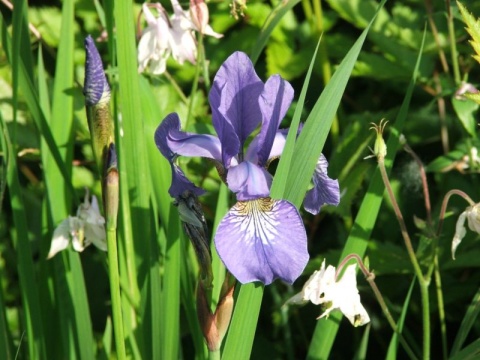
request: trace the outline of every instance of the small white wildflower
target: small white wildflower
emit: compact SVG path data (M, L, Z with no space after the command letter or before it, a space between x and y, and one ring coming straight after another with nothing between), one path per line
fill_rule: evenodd
M71 238L73 248L78 252L82 252L86 247L92 243L98 248L104 251L107 251L105 226L104 228L105 221L99 211L98 201L96 197L92 195L92 203L89 202L89 194L87 190L84 201L79 207L77 211L77 216L74 217L70 216L61 222L54 231L50 249L47 258L49 259L59 252L67 248Z
M319 271L315 271L305 284L301 292L292 297L287 303L292 303L297 304L309 301L317 305L321 304L325 307L325 311L321 314L319 318L328 317L329 313L335 309L338 309L348 318L352 325L359 326L366 324L370 321L368 314L360 301L360 297L358 292L355 272L356 264L350 265L346 268L345 272L341 279L337 281L335 277L336 271L335 267L329 265L325 270L325 259Z
M184 11L177 0L171 0L174 13L169 19L167 12L160 3L144 3L142 9L147 25L143 32L138 45L138 71L143 73L149 64L150 73L158 75L166 71L166 62L170 55L180 64L183 64L186 60L193 64L196 64L197 50L197 44L194 35L194 31L217 38L224 36L217 33L207 24L208 20L208 9L205 4L199 1L191 4L191 11ZM152 13L148 7L154 7L157 11L157 18Z
M452 241L452 249L451 247L452 254L452 258L455 259L455 253L457 248L466 234L466 229L464 224L466 219L467 219L469 229L479 234L480 234L480 203L467 207L465 211L461 213L457 221L456 225L456 229L454 237Z

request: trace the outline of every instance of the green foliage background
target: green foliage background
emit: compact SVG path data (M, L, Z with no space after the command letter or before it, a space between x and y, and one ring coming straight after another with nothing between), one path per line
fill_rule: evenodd
M70 249L46 261L54 227L69 215L73 215L87 187L100 198L101 185L95 170L82 92L85 60L83 40L90 33L95 40L105 30L109 36L97 43L112 88L121 181L121 211L118 236L123 315L128 357L136 359L210 358L196 318L195 294L198 266L192 249L181 229L177 213L167 192L170 182L170 167L153 142L153 131L169 112L178 112L186 131L214 134L208 100L208 87L220 65L235 50L247 52L256 62L256 71L263 80L277 73L291 82L297 95L281 127L306 121L305 134L287 153L291 161L279 162L272 192L300 206L305 189L295 187L309 179L313 168L308 166L321 150L330 161L329 176L339 179L342 197L339 207L324 207L317 217L301 211L307 229L311 259L302 277L291 287L279 281L267 287L252 284L236 288L236 310L221 353L223 358L283 359L370 358L406 358L367 282L358 276L361 298L372 320L366 328L354 328L338 315L316 321L321 309L310 304L296 308L283 306L325 259L334 266L350 251L366 257L394 319L404 319L402 334L418 357L422 357L422 309L419 291L390 201L386 198L374 159L365 160L374 139L369 124L386 117L390 122L387 130L390 179L422 266L429 266L435 253L438 259L437 276L430 284L431 358L460 358L480 352L478 312L480 250L479 235L469 230L453 261L450 249L457 217L469 205L459 197L451 199L442 231L437 240L425 227L426 214L418 167L397 143L401 133L426 166L434 225L437 221L444 194L457 188L479 201L478 104L471 100L454 98L463 80L478 86L480 65L474 60L469 38L456 3L411 0L387 2L381 9L376 1L356 0L248 1L243 17L233 18L229 1L209 1L210 24L224 39L203 38L206 62L205 70L188 63L181 65L169 59L167 77L137 73L135 26L142 3L80 0L50 3L17 1L13 12L1 4L0 91L1 142L0 146L0 358L83 359L116 357L112 328L107 256L91 246L80 254ZM178 159L190 180L208 191L200 198L212 232L235 198L222 185L214 167L200 159ZM225 269L215 254L215 289L217 298ZM480 17L480 3L468 0L464 4L474 18ZM28 22L42 35L40 40L28 29ZM312 60L321 34L317 57ZM168 0L161 3L170 10Z

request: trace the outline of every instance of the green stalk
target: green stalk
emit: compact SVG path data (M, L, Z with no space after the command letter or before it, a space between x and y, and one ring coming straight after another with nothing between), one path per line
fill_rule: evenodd
M436 286L437 294L437 298L439 317L441 334L442 342L442 347L443 359L445 360L448 358L447 339L446 319L445 314L445 309L443 297L441 278L438 259L438 254L436 254L434 260L435 267L434 276Z
M121 360L126 359L125 346L123 328L123 322L121 304L119 271L116 237L117 239L116 226L111 219L107 221L107 238L109 270L109 275L110 287L112 306L113 324L117 355L117 358Z
M455 34L454 21L453 15L451 9L451 5L450 0L446 0L447 22L448 26L449 40L451 49L452 65L453 68L455 85L458 86L461 82L458 59L458 55L457 51Z
M112 307L114 334L118 359L122 360L126 359L124 330L123 325L123 318L121 302L121 294L119 272L119 266L117 244L117 219L119 203L119 176L117 168L117 158L113 142L109 147L106 165L103 192L106 219L107 241L108 252L109 272L110 290Z
M419 282L421 291L422 311L423 335L423 359L430 359L430 328L429 305L429 296L428 289L430 281L425 278L415 254L410 237L405 224L404 219L392 190L388 177L383 159L378 163L382 178L400 226L402 235L404 239L405 245L416 275Z
M184 128L187 129L191 119L192 115L193 104L194 102L196 91L197 93L199 79L202 66L201 61L197 58L196 67L192 87L188 104L188 107L187 116ZM199 53L203 52L203 46L200 45L201 44L203 44L203 37L200 33L199 40Z

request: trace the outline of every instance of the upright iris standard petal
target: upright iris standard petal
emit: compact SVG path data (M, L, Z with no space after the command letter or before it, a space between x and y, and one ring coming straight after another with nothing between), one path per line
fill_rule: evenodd
M255 71L252 63L246 54L239 52L234 52L222 65L215 77L212 88L209 94L209 99L212 110L212 121L216 131L222 144L222 152L223 162L227 168L230 164L230 159L240 153L243 153L243 146L247 138L255 129L261 121L261 114L258 99L263 90L264 85L257 75Z
M328 162L323 154L321 154L318 160L312 180L314 184L313 188L307 192L304 202L304 209L315 215L319 213L321 206L326 204L338 206L340 199L340 194L338 180L336 180L329 178L327 172Z
M284 200L274 200L270 198L262 198L250 201L240 202L233 206L220 223L215 236L215 244L220 257L231 273L242 283L246 283L254 281L260 281L267 285L277 278L279 278L288 283L293 283L302 272L308 261L307 241L305 229L301 218L295 206Z
M265 197L269 196L272 177L265 169L249 162L242 162L237 166L231 167L228 172L227 179L228 186L230 190L237 194L237 200L242 201L255 199L261 197Z
M91 36L90 35L86 37L85 42L86 58L85 69L84 92L86 104L89 106L97 105L100 101L108 101L110 97L110 89L104 73L102 61L98 51Z
M292 101L294 92L290 84L283 79L278 75L274 75L267 80L262 93L259 99L259 103L262 114L262 125L261 130L257 137L258 139L258 165L263 166L267 164L269 157L276 135L278 129Z

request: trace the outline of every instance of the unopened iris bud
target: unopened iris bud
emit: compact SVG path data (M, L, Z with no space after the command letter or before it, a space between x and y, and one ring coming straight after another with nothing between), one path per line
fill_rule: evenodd
M93 150L95 158L99 171L103 171L109 144L113 142L114 138L113 124L110 111L110 88L107 81L100 56L92 38L89 35L85 40L86 59L85 68L85 73L84 92L87 111L87 116L89 128L91 135Z
M117 218L119 203L119 177L117 165L117 156L114 143L111 143L108 150L106 166L105 170L103 191L104 197L104 205L107 224L107 228L115 229L117 225Z
M207 237L208 229L201 205L196 194L190 190L186 190L177 198L174 204L178 209L180 218L184 229L187 235L190 239L195 251L200 268L200 278L206 289L211 288L213 279L212 268L212 258L208 239Z

